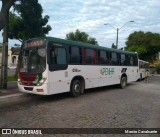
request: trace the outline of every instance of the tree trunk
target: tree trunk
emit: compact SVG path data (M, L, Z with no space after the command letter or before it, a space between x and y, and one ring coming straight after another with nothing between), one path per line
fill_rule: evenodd
M0 32L2 30L5 24L5 16L1 11L0 13Z
M2 6L0 14L0 32L2 30L5 24L5 18L7 14L8 9L9 10L16 0L2 0Z

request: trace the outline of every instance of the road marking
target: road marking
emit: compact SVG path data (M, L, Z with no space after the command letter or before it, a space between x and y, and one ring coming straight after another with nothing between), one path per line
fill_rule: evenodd
M17 94L5 95L0 97L0 101L7 98L17 97L25 94L21 93L19 93Z
M4 90L0 90L0 92L9 92L11 91Z

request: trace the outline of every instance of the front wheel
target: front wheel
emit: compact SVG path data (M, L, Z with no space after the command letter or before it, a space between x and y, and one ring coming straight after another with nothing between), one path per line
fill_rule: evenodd
M127 84L127 78L126 77L122 77L120 82L120 86L122 89L126 88Z
M84 89L83 86L83 85L80 80L76 79L78 80L75 80L72 82L70 91L72 96L75 97L81 96L79 95L82 94Z

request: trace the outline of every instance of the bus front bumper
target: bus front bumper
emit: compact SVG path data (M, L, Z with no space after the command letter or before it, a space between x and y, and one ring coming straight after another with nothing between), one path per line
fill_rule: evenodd
M28 93L33 94L44 95L48 95L48 94L47 90L48 92L47 88L48 90L47 84L44 83L42 86L28 86L19 84L19 81L18 83L18 88L20 92Z

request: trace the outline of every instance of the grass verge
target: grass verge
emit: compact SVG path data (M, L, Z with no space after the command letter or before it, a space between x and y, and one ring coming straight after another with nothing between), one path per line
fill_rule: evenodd
M12 76L8 76L8 81L17 81L18 79L18 77L13 75Z

